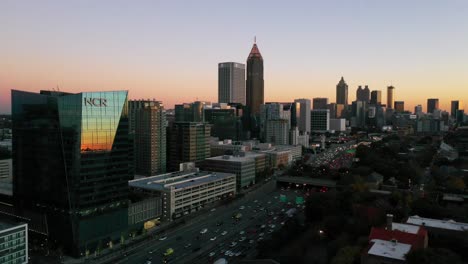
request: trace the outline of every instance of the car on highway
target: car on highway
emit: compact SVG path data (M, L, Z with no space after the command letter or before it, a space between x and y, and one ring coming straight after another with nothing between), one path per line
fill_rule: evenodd
M260 237L264 236L264 233L263 232L259 234Z
M235 247L237 244L237 242L233 241L230 246L231 247Z
M163 254L163 256L167 256L166 257L171 255L175 252L174 251L172 248L168 248Z
M206 228L205 228L201 230L200 233L200 234L204 234L207 233L208 229Z
M254 240L249 240L249 244L253 244L254 242Z
M223 236L227 234L227 231L223 231L221 234L222 236L223 234Z
M239 242L242 242L246 240L246 237L241 237L239 240Z
M185 245L184 248L188 248L192 246L192 245L193 244L189 243Z
M243 253L241 252L236 252L235 255L237 257L241 255Z
M217 239L217 237L215 236L209 239L212 241L213 241Z
M240 205L239 210L244 210L245 208L245 206L241 206Z
M213 257L216 253L214 252L210 252L209 255L209 257Z
M223 225L223 221L218 221L216 224L216 226L220 226Z
M245 230L244 232L243 230L239 232L240 235L244 235L245 234Z
M159 240L162 241L166 240L167 238L167 236L162 236L164 237L160 237Z

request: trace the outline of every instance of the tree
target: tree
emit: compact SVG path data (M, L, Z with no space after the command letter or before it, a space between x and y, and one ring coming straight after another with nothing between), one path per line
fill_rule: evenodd
M447 187L452 190L459 191L464 191L466 187L465 184L464 180L462 178L454 176L450 176L447 182Z
M422 263L429 264L444 264L448 263L453 264L461 264L462 262L459 256L450 250L442 248L428 248L422 249L414 250L407 254L406 259L408 264L418 264Z
M359 259L360 253L361 248L356 246L346 246L342 248L341 248L335 256L331 261L331 264L352 264Z

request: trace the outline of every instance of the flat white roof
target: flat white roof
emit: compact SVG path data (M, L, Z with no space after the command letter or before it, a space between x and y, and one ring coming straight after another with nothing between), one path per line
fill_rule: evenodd
M417 216L410 216L407 221L408 224L411 224L421 226L425 226L435 228L451 230L458 231L468 231L468 223L465 223L457 222L453 220L445 220L435 219L420 217L416 215Z
M368 252L369 255L373 255L380 256L393 259L404 260L406 259L405 256L410 250L411 249L411 245L407 244L377 239L374 239L370 241L374 243Z
M404 232L413 234L417 234L420 227L415 225L404 224L400 223L392 223L392 229L394 230L398 230Z

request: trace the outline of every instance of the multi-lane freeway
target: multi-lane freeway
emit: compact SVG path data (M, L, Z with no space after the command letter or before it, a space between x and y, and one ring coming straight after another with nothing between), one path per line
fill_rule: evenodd
M285 194L292 202L296 194L291 191L284 191L276 190L268 193L257 192L234 202L226 206L222 206L214 209L205 215L200 216L178 229L162 235L156 239L143 245L137 250L130 252L114 263L135 263L146 264L175 263L211 263L221 257L226 258L231 263L235 263L241 259L250 256L254 257L256 244L261 240L271 236L271 233L281 227L287 217L284 213L292 204L279 202L279 194ZM169 250L173 251L167 258L162 255ZM233 216L242 214L240 220L236 220Z

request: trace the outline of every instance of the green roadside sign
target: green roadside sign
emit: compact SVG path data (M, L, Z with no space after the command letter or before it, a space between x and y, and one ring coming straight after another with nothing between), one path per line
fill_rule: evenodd
M304 198L300 196L296 196L296 200L295 201L297 205L304 204Z
M282 195L284 194L280 195L280 201L283 202L287 202L287 198L286 195Z

